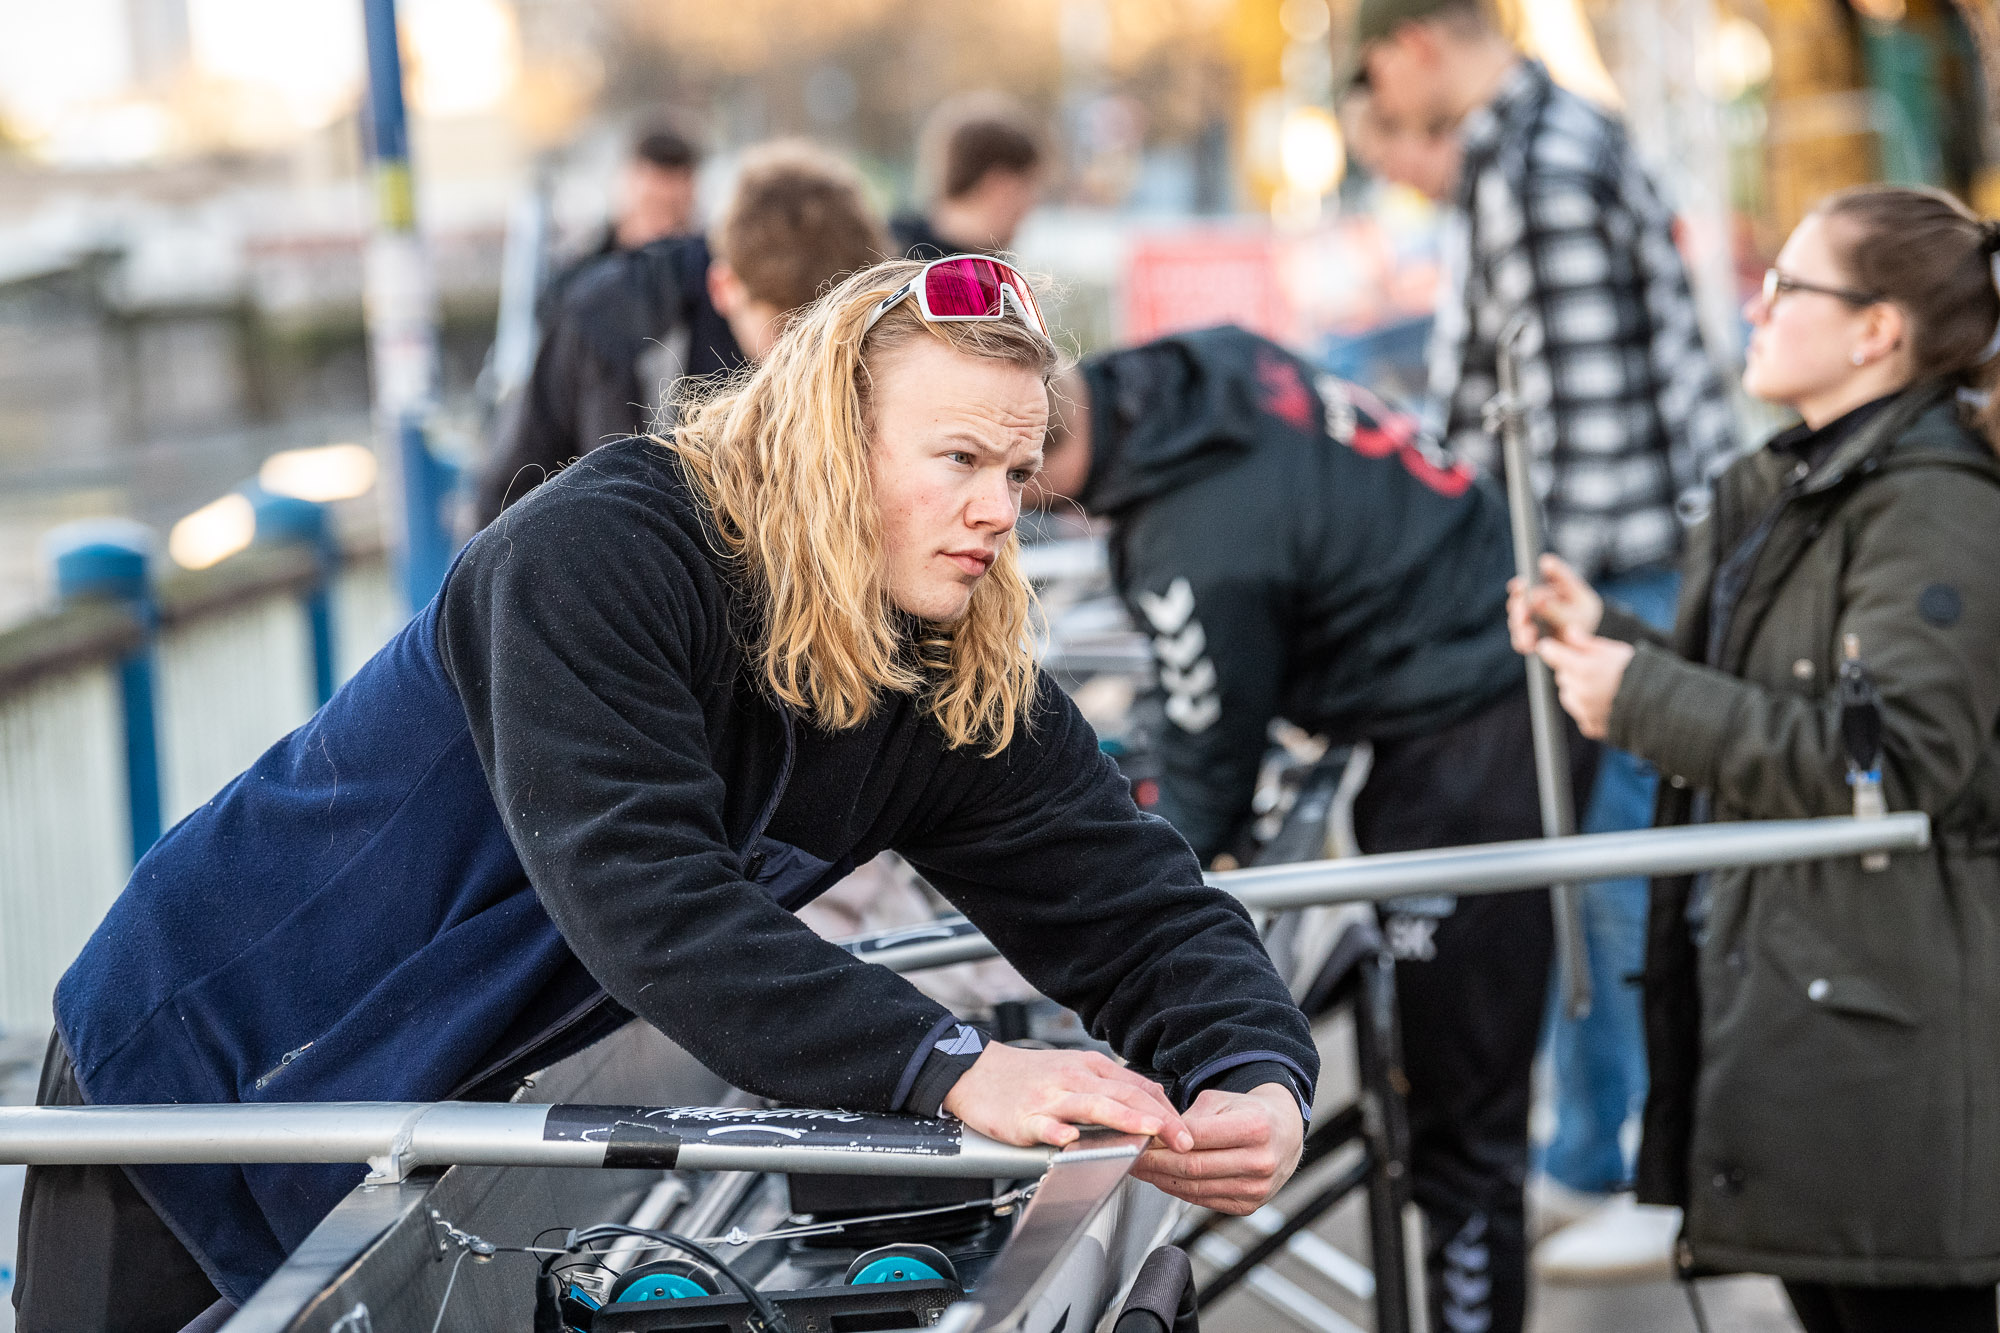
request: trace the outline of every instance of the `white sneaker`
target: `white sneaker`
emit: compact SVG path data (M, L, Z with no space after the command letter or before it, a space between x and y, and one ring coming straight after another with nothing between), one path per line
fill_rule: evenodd
M1548 1236L1536 1248L1532 1257L1536 1275L1542 1280L1557 1285L1617 1285L1670 1279L1674 1272L1673 1255L1681 1224L1681 1211L1676 1208L1637 1204L1632 1194L1619 1194L1585 1217Z
M1529 1238L1531 1245L1604 1207L1614 1196L1608 1194L1576 1190L1545 1174L1537 1172L1529 1181L1524 1194Z

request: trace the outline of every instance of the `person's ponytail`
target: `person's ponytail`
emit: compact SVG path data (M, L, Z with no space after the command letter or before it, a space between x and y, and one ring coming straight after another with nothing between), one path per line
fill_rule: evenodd
M1910 322L1911 362L1919 378L1951 381L1966 389L1973 423L1996 452L2000 452L2000 222L1981 219L1948 193L1934 189L1871 185L1840 191L1813 210L1829 223L1829 238L1850 284L1900 307Z

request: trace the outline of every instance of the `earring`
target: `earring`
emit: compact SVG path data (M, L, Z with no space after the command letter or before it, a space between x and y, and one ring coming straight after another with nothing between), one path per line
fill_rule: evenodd
M1863 352L1857 349L1851 353L1851 363L1857 367L1863 366L1866 362L1866 358Z

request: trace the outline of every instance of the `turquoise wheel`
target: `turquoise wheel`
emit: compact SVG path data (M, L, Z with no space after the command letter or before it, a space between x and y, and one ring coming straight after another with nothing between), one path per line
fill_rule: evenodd
M685 1299L719 1294L719 1285L707 1270L688 1260L674 1259L644 1265L634 1269L623 1278L614 1290L612 1303Z
M892 1244L869 1250L857 1257L848 1267L844 1281L849 1285L926 1280L958 1281L955 1266L943 1252L931 1246L919 1244Z

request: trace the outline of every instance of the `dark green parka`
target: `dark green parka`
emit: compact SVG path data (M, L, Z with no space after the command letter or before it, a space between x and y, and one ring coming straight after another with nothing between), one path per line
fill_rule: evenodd
M1708 791L1717 821L1852 813L1835 689L1844 635L1854 634L1884 701L1883 784L1889 809L1929 812L1936 845L1870 874L1857 858L1720 872L1710 878L1705 931L1690 929L1691 880L1658 880L1653 887L1644 988L1651 1083L1639 1169L1641 1199L1686 1208L1680 1263L1687 1272L1755 1271L1793 1279L1864 1285L1988 1284L2000 1280L2000 582L2000 461L1961 420L1950 387L1930 382L1899 393L1814 468L1769 447L1739 461L1718 481L1712 513L1691 539L1678 622L1671 644L1647 637L1637 622L1608 613L1603 631L1637 644L1610 714L1609 742L1655 762L1663 775L1657 822L1687 823L1694 792ZM1792 495L1753 565L1713 668L1706 665L1710 591L1716 568L1788 488Z

